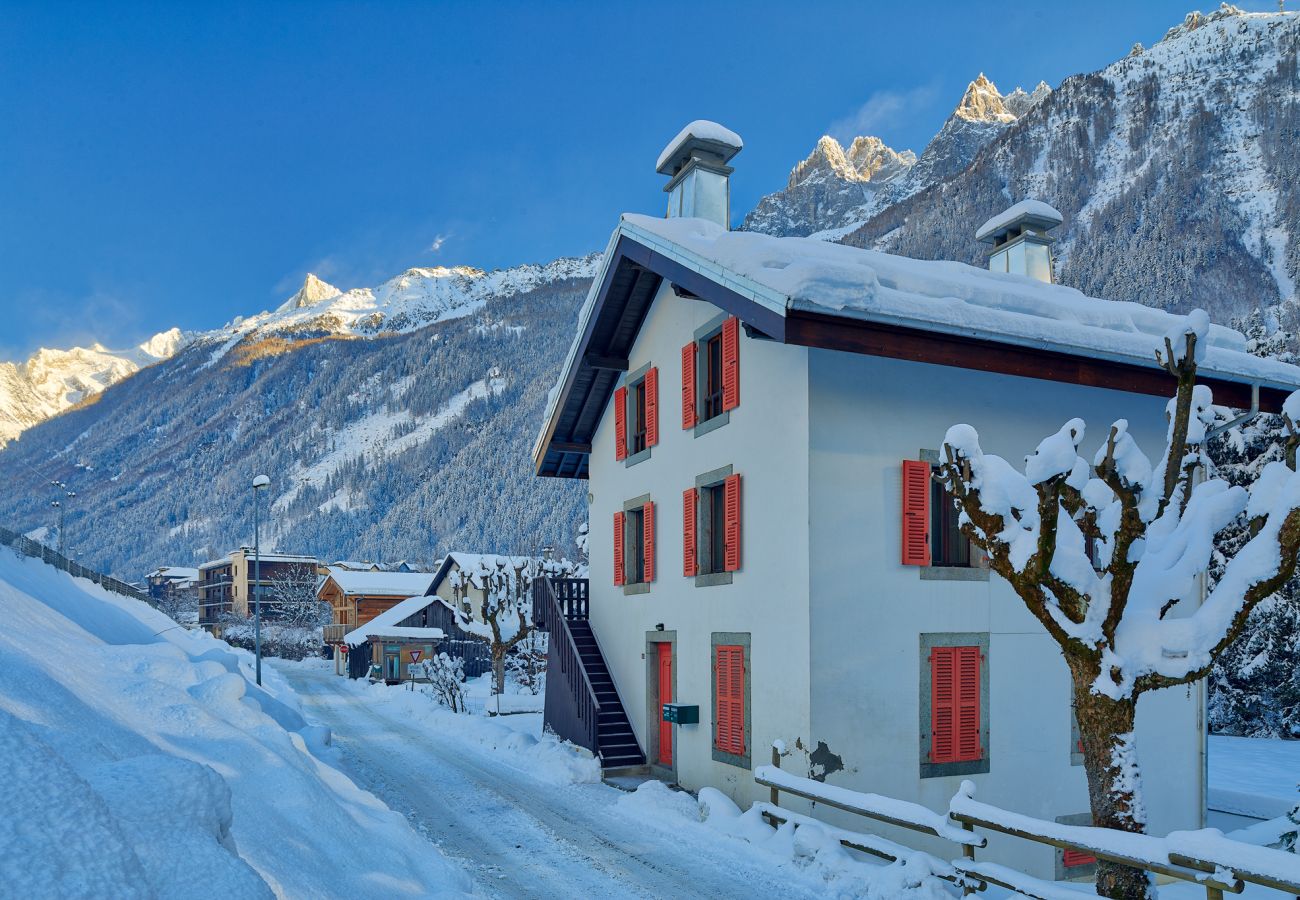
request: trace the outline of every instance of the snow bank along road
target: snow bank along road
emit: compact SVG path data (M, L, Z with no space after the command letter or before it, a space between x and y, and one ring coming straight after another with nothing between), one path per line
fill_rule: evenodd
M376 712L340 678L328 671L286 666L279 671L300 696L304 715L331 727L343 768L357 783L375 793L450 857L461 862L475 880L476 892L486 896L592 898L639 896L680 898L780 896L792 899L817 895L771 869L757 852L740 842L691 827L683 833L667 831L617 807L622 792L603 784L550 785L492 756L492 750L421 730Z

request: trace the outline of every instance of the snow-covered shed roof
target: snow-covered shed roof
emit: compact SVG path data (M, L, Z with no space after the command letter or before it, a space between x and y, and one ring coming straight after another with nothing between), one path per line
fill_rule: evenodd
M1141 304L1091 298L1075 289L953 262L917 260L813 239L729 231L707 220L625 214L614 232L579 319L579 328L553 391L533 453L538 475L585 478L592 434L613 391L649 306L665 279L682 295L699 297L739 317L748 328L778 342L855 352L1147 394L1172 396L1174 380L1155 360L1155 351L1179 317ZM1256 385L1262 410L1277 411L1288 393L1300 386L1300 367L1249 354L1242 334L1215 324L1198 375L1222 405L1248 408Z
M358 571L330 566L328 580L332 580L347 595L398 597L409 597L425 594L434 578L433 573L418 573L371 571Z
M373 637L388 637L433 640L440 640L444 638L444 633L441 628L401 626L397 624L434 602L439 602L438 598L421 595L409 597L345 635L344 642L351 647L359 646L367 642Z

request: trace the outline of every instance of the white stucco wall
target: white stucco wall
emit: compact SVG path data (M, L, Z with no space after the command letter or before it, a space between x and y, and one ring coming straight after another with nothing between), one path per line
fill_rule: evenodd
M677 298L666 285L654 302L629 360L631 373L648 363L659 366L659 440L649 459L630 466L615 460L612 401L595 435L590 463L592 624L643 750L647 748L647 727L656 727L647 711L647 635L660 623L677 637L675 664L678 702L700 705L700 725L676 727L675 770L680 784L692 788L713 784L744 804L760 795L749 770L712 759L712 633L741 632L750 634L751 759L766 763L773 738L808 731L809 677L807 596L808 472L806 351L740 335L740 405L721 428L697 437L681 428L681 347L722 311L703 301ZM683 574L683 490L694 486L696 476L729 465L742 476L742 565L730 584L699 587ZM648 593L629 595L613 584L613 516L627 501L645 494L656 503L657 576Z
M977 798L1046 820L1089 810L1083 767L1070 764L1070 692L1068 671L1057 648L1006 583L995 576L976 582L923 580L919 568L900 564L901 460L918 458L922 449L939 451L946 428L961 421L977 427L984 449L1016 463L1072 416L1082 416L1091 428L1084 446L1091 455L1115 418L1128 417L1131 432L1151 458L1157 459L1164 435L1164 399L831 351L809 352L811 573L810 631L813 669L810 744L822 741L843 758L844 770L830 776L827 782L917 801L941 811L964 777L977 783ZM920 778L920 633L973 632L989 634L989 771L985 774ZM1156 832L1200 826L1199 688L1166 691L1140 700L1138 736L1151 828ZM1054 851L1013 839L991 838L988 857L1041 877L1054 877ZM890 835L912 846L925 846L913 832ZM842 816L841 825L861 828L863 820ZM935 841L932 850L951 854L952 846Z

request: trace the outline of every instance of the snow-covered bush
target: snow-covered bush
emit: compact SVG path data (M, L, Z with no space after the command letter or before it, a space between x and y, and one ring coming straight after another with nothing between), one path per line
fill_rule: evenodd
M531 629L526 638L517 645L507 658L506 669L508 676L521 687L534 696L543 691L545 678L548 635Z
M1165 452L1154 467L1136 444L1124 419L1114 422L1090 465L1078 453L1086 423L1073 418L1026 457L1022 472L1000 457L983 453L978 434L970 425L955 425L947 432L939 475L960 509L962 533L987 553L990 567L1007 581L1061 649L1071 673L1095 825L1140 833L1146 826L1134 734L1138 697L1145 692L1189 684L1207 675L1216 659L1242 634L1251 611L1285 585L1293 575L1300 550L1300 481L1294 453L1300 442L1300 391L1284 402L1285 460L1267 463L1248 486L1231 484L1216 473L1204 445L1216 419L1209 387L1196 384L1197 365L1208 340L1209 316L1197 309L1167 334L1155 357L1178 381L1169 406ZM1096 891L1109 898L1154 898L1154 888L1143 871L1101 860ZM1247 534L1209 589L1204 588L1219 534L1244 524Z
M458 658L452 658L444 653L439 653L418 665L422 677L429 681L420 689L454 714L467 712L464 684L464 674L463 661Z
M292 660L300 660L312 657L327 657L330 649L324 644L321 627L303 627L264 621L261 630L261 649L263 657L274 657ZM232 617L222 624L221 636L228 644L254 652L256 644L253 621Z

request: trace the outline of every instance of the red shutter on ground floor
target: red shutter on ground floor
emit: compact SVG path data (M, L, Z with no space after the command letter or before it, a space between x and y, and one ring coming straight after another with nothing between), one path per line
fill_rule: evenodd
M614 584L619 587L625 583L624 548L624 532L625 516L623 512L615 512L614 517L613 551L614 559Z
M1096 857L1083 851L1068 849L1063 850L1063 867L1068 868L1090 865L1098 861Z
M697 393L696 379L697 351L697 346L695 342L691 342L682 347L682 429L691 429L697 424L698 418L696 401Z
M651 367L645 375L645 391L646 443L648 447L657 445L658 441L658 372L657 367Z
M740 400L738 361L739 333L739 320L734 316L724 322L722 329L722 382L723 390L722 407L725 412L737 408Z
M929 544L930 490L931 475L929 463L917 460L903 460L902 465L902 502L901 527L902 565L929 566L931 561Z
M741 477L738 473L725 478L724 487L724 568L727 572L737 571L741 564L741 510L740 499Z
M615 442L616 460L624 460L627 455L627 430L626 423L627 401L627 387L619 387L614 394L615 430Z
M715 746L721 751L738 755L745 754L744 710L745 676L744 647L736 645L720 645L715 648L715 689L717 713L715 724Z
M647 501L642 508L643 540L644 560L643 558L644 581L648 583L655 581L655 504L651 501Z
M959 647L936 647L931 650L931 745L930 762L947 763L975 761L984 757L981 742L981 704L980 648L976 646Z
M698 574L697 540L696 527L697 521L698 489L690 488L683 492L683 574L687 577L693 577Z

